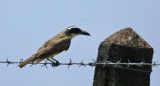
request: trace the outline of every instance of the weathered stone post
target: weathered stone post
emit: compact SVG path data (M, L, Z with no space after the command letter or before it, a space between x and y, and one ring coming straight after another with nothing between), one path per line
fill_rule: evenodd
M100 44L98 53L97 62L104 61L108 60L106 61L116 62L120 60L120 58L122 63L127 63L129 59L130 63L131 62L139 63L143 61L147 63L152 63L153 49L147 42L134 31L130 28L126 28L119 31L107 38ZM109 67L96 66L95 70L94 81L93 86L150 86L150 73L152 72L145 72L133 70L128 70L119 68ZM128 68L131 68L145 70L151 71L152 66L131 66ZM127 65L122 67L126 67L127 69Z

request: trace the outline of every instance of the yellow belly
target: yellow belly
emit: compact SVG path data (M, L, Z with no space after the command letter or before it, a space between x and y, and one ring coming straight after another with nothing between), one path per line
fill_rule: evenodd
M56 53L48 57L47 58L47 59L51 59L52 57L52 60L54 56L60 54L62 52L57 52L59 53Z

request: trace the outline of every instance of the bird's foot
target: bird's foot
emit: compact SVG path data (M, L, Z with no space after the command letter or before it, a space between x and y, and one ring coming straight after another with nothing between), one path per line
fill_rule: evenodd
M56 67L59 66L59 61L56 61L52 66L52 67Z
M52 67L56 67L59 66L59 61L54 61L56 62L52 62Z
M50 60L51 59L46 59L51 62L51 66L54 67L60 66L59 65L59 61L58 61L54 59ZM52 61L53 60L55 61Z
M51 59L55 61L56 62L52 62L52 67L56 67L60 65L58 64L60 64L58 60L54 59Z

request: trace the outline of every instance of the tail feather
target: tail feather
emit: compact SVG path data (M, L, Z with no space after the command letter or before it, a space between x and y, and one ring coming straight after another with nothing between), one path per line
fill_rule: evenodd
M20 68L24 67L25 65L29 63L36 58L33 57L35 56L32 56L30 57L23 62L18 65Z

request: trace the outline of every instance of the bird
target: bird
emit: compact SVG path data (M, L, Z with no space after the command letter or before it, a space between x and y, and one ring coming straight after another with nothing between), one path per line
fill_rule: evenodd
M37 64L43 60L46 59L51 62L55 61L58 62L58 61L53 58L54 56L59 54L64 51L67 51L69 49L71 42L72 39L76 36L81 35L85 35L89 36L91 35L87 32L75 26L71 26L67 28L63 31L54 36L45 42L34 54L24 61L19 64L18 66L21 68L28 64L28 63Z

